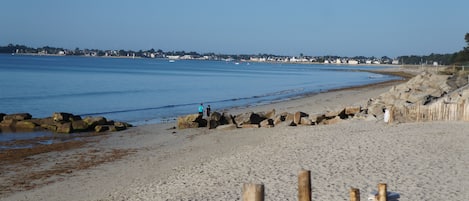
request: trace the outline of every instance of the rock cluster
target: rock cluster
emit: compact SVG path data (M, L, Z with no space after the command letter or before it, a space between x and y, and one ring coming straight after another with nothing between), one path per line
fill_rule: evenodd
M0 128L5 130L22 131L47 130L59 133L67 133L84 132L93 131L97 132L110 131L117 131L124 130L133 125L123 122L116 122L108 120L103 117L86 117L83 119L79 116L68 113L56 112L51 117L43 118L32 118L32 115L28 113L10 114L6 114L0 113Z
M214 113L205 120L197 114L179 117L177 124L179 129L205 127L221 129L250 128L257 128L261 127L266 128L281 126L291 126L329 124L333 124L352 117L368 120L375 120L384 119L384 113L387 108L393 121L402 122L406 122L422 120L464 120L469 121L469 80L468 73L464 72L459 72L452 74L443 74L424 72L409 80L408 82L393 87L387 92L382 94L378 97L369 100L365 107L355 106L345 108L339 111L332 111L321 114L309 114L299 111L295 113L284 112L277 115L275 110L257 113L251 112L237 115Z
M212 113L207 119L203 119L199 114L193 114L179 117L177 123L177 128L180 129L192 128L207 127L210 129L222 129L224 130L240 128L268 128L280 126L307 126L324 124L324 125L337 123L344 119L353 117L363 111L360 106L355 106L353 107L346 107L340 111L328 112L324 114L320 114L314 115L305 113L300 111L293 113L285 112L278 114L276 113L275 109L265 112L258 112L260 113L251 112L235 115L225 113L221 114L217 112Z
M443 108L447 107L443 105L452 104L465 104L469 95L469 91L467 86L468 82L468 75L464 72L458 72L450 75L426 72L424 72L409 80L408 82L393 87L387 92L382 94L378 97L369 100L367 107L367 113L379 117L383 116L384 109L392 110L392 115L394 120L400 122L407 122L417 120L419 115L422 118L427 118L430 116L439 115L427 109L437 106Z

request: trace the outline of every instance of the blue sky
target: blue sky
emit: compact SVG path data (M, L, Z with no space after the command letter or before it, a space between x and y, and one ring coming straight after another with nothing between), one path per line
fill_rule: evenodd
M196 51L200 53L252 54L265 53L294 56L300 54L317 56L328 55L351 56L375 56L426 55L432 53L451 53L461 50L465 45L464 36L469 30L469 0L395 0L391 1L377 0L292 0L288 1L272 0L238 0L234 1L212 0L182 0L176 1L164 0L83 0L75 1L53 0L1 0L0 5L0 45L12 44L22 44L34 47L51 46L69 48L144 50L152 48L168 51L175 50Z

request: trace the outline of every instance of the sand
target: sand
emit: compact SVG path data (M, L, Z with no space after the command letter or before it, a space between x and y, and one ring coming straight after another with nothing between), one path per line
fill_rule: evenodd
M131 154L95 166L53 176L53 182L26 190L1 195L0 200L211 200L241 200L243 183L264 183L266 200L297 200L297 174L302 169L311 170L313 200L348 200L348 192L351 187L359 188L361 192L361 199L366 200L368 193L376 189L378 183L387 183L389 191L396 192L401 195L400 201L415 200L469 200L469 131L469 122L438 122L386 124L380 119L374 120L348 120L332 125L264 128L254 129L238 129L229 131L211 130L204 128L180 130L170 129L175 123L148 125L109 135L84 147L58 153L49 153L34 157L39 160L48 159L48 163L65 162L77 153L107 153L113 150L127 150ZM395 82L380 85L329 92L288 101L263 106L233 109L228 112L237 114L247 111L267 111L275 108L278 112L287 111L302 111L313 114L355 105L365 105L368 99L387 91ZM47 167L42 162L42 169Z

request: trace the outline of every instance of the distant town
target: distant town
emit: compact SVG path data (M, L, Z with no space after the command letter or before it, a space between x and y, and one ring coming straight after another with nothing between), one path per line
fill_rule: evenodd
M174 51L164 51L160 49L156 50L155 49L134 51L130 50L109 50L87 49L79 49L81 48L70 49L51 47L47 46L39 48L34 48L23 45L16 45L10 44L6 46L0 46L0 53L16 55L38 55L61 56L76 56L99 57L139 58L167 59L171 61L180 60L218 60L244 62L268 62L291 63L313 63L336 64L346 64L357 65L362 64L375 65L379 64L398 65L406 64L419 65L446 65L450 64L451 54L432 54L428 56L401 56L396 58L392 58L385 56L379 58L373 57L357 56L353 57L333 56L329 55L325 56L307 56L302 54L295 56L283 56L268 54L261 54L253 55L245 54L233 55L225 54L205 53L201 54L196 52Z

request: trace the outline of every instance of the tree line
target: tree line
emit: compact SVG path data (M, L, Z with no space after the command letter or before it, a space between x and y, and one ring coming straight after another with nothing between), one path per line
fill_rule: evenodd
M32 54L54 54L73 55L80 56L84 55L101 56L126 56L147 57L151 57L178 56L190 55L194 58L202 57L205 56L221 58L229 58L237 60L248 60L251 56L276 57L276 55L268 54L249 55L247 54L235 55L210 53L200 54L196 52L174 51L169 51L165 52L161 49L155 50L156 49L134 51L130 50L110 50L84 49L76 48L73 50L46 46L39 48L34 48L23 45L17 45L9 44L6 46L0 46L0 53L5 53L9 54L13 53ZM429 55L419 56L418 55L402 56L397 57L400 64L411 64L415 65L426 64L433 64L434 61L441 65L460 64L464 64L469 63L469 33L466 33L465 40L468 45L458 52L446 54L435 54L433 53ZM362 60L367 57L352 57L353 59ZM388 57L384 56L380 60L392 60ZM325 58L331 58L331 56L319 57L318 61Z
M466 33L465 38L465 40L467 44L468 45L461 50L461 51L450 54L432 54L424 56L418 56L414 55L408 56L402 56L398 57L398 61L399 60L401 64L412 64L416 65L425 64L431 64L434 62L439 62L437 63L441 65L460 64L467 64L469 61L469 33Z

